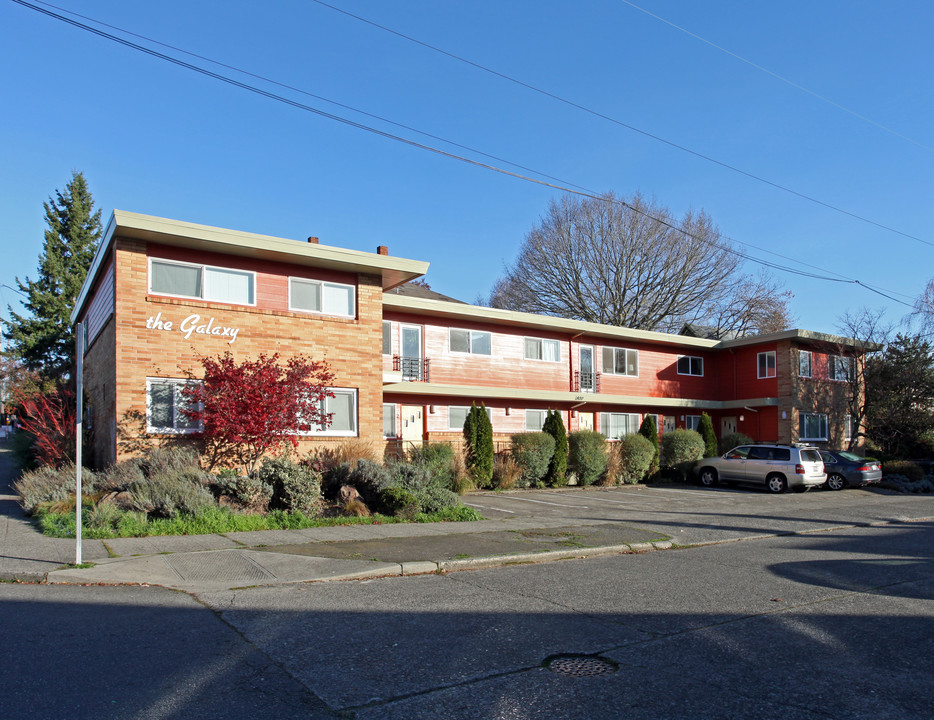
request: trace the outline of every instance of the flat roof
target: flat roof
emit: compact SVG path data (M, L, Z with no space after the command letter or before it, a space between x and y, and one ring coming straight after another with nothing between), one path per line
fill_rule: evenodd
M71 318L73 324L81 312L100 271L108 250L115 237L127 238L226 254L379 276L384 291L424 275L430 266L427 262L239 231L118 210L114 210L97 251L90 270L76 302Z

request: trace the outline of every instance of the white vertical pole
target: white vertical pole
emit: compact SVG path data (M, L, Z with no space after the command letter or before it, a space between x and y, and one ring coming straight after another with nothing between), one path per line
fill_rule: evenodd
M77 357L76 384L76 515L76 565L82 564L82 466L83 462L82 451L83 430L82 426L83 406L83 366L84 344L84 324L79 322L76 327L77 341L76 353Z

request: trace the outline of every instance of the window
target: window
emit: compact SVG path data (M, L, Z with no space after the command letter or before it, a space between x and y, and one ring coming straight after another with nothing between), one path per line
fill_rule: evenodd
M388 355L392 354L391 349L391 337L392 323L389 321L383 321L382 326L382 355Z
M800 377L805 377L809 378L812 377L812 353L809 351L799 350L798 358L799 360L799 368L798 373Z
M396 404L383 404L383 436L386 438L393 438L397 437L396 424Z
M857 434L855 419L852 415L847 414L844 418L844 441L851 441Z
M855 358L846 356L831 356L831 368L830 366L831 379L838 381L850 381L855 375Z
M147 432L154 433L175 433L179 434L199 432L201 428L200 423L191 420L181 411L188 406L182 390L192 381L180 379L149 378L147 382Z
M638 376L638 351L630 349L607 347L603 347L603 373L632 376Z
M455 407L453 406L449 408L449 430L455 430L462 431L465 422L471 407ZM492 422L492 413L490 408L485 408L485 409Z
M776 355L775 351L769 351L767 352L758 353L758 378L770 378L776 376Z
M355 317L355 287L352 285L290 277L289 282L289 309L294 311L309 312L349 317Z
M457 329L450 329L449 343L450 351L456 352L476 354L491 355L491 333L482 331L473 331Z
M639 428L640 420L638 414L624 413L600 413L600 432L609 439L617 439L625 435L637 432Z
M150 293L196 298L210 301L250 305L254 304L255 275L253 272L155 259L150 260Z
M704 376L703 363L703 358L691 356L679 356L677 363L677 374L683 375Z
M526 410L526 431L535 432L541 431L548 412L547 410Z
M799 440L824 441L828 439L828 422L826 414L816 413L799 413Z
M685 415L685 428L691 430L699 431L699 428L701 420L701 415Z
M553 340L530 338L525 338L524 343L525 353L524 355L526 359L542 360L554 362L560 361L560 348L559 341Z
M320 410L323 414L330 416L330 423L313 426L304 434L330 436L357 436L357 390L346 388L328 388L335 396L322 399Z

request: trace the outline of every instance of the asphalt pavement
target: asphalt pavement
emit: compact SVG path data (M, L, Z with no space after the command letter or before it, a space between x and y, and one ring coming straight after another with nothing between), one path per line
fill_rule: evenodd
M156 585L192 592L208 592L265 585L415 575L583 557L644 552L792 534L820 532L848 527L919 521L934 517L934 498L896 495L876 489L775 496L757 491L669 486L613 488L564 488L559 490L474 493L463 498L487 518L477 522L371 525L182 536L82 540L81 559L91 567L67 567L77 560L76 540L44 537L21 509L10 486L17 473L7 443L0 447L0 580L47 583Z

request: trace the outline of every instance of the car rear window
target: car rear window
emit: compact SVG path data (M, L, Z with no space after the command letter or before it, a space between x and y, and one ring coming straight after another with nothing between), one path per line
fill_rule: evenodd
M845 460L853 462L860 462L864 459L859 456L849 452L842 451L837 454Z
M800 451L801 459L802 461L811 462L820 462L821 458L820 454L817 450L809 449L805 449Z

